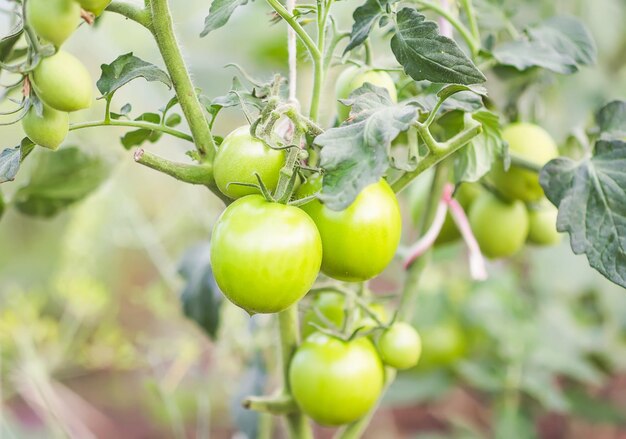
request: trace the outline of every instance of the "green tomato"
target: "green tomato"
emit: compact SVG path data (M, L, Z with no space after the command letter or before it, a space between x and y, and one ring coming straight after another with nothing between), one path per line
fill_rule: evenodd
M529 209L529 227L528 242L539 245L546 246L558 244L561 240L562 236L557 230L556 226L558 214L558 209L549 203L543 203L540 207Z
M56 110L44 104L42 116L37 115L35 108L31 106L26 115L22 120L22 126L28 138L38 145L55 151L65 139L69 131L69 113Z
M303 412L321 425L336 426L358 420L374 407L382 392L384 380L384 371L382 363L371 341L367 338L358 338L351 341L344 341L319 333L315 333L306 339L296 351L292 359L289 371L289 380L293 396Z
M526 123L516 123L508 126L502 132L503 138L509 145L510 152L525 160L543 167L548 161L558 156L558 150L556 144L547 131L537 125ZM527 202L539 201L544 195L537 173L514 165L506 173L501 165L497 165L491 171L488 177L503 196L512 200L518 199Z
M78 0L82 8L87 11L92 13L96 16L99 16L106 8L111 2L111 0Z
M503 201L494 195L486 192L474 202L470 210L469 217L471 228L484 255L490 258L499 258L511 256L522 248L528 235L529 225L528 213L523 202L519 201L507 202Z
M28 23L39 36L58 47L62 45L78 27L80 20L80 5L74 0L28 0L26 4L26 15Z
M351 93L362 86L367 83L380 87L385 88L388 92L393 102L397 102L397 93L394 82L391 76L386 71L367 70L354 66L350 66L343 71L337 79L335 91L337 100L343 100L349 98ZM340 122L344 121L349 118L350 108L338 101L337 108L338 118Z
M315 199L302 207L315 222L320 233L324 247L322 269L325 274L338 280L355 282L368 280L380 274L392 260L399 244L402 225L401 214L396 196L386 181L382 179L377 183L371 184L362 191L348 208L342 211L333 211ZM302 186L298 194L311 190L308 182ZM320 185L319 181L311 183Z
M421 352L421 340L417 331L409 324L402 322L397 322L382 333L378 341L378 350L384 363L389 366L399 369L407 369L417 365Z
M70 112L85 109L91 106L93 96L91 76L83 64L76 58L67 52L59 51L55 55L42 59L31 75L31 82L39 98L49 106L60 111Z
M413 222L416 227L421 223L425 207L428 200L430 189L430 182L432 178L432 174L428 173L429 178L420 178L413 184L409 193L409 199L411 210L411 215ZM473 202L483 190L479 183L469 183L465 182L460 185L455 194L456 199L467 213ZM443 245L455 242L462 236L450 212L448 212L445 219L440 232L435 242L435 245Z
M269 191L273 192L277 186L281 169L285 164L286 159L284 151L272 149L261 140L250 135L250 126L243 126L230 133L223 141L218 150L214 163L214 174L217 185L221 192L234 199L261 192L256 188L238 185L231 183L243 183L259 185L255 173L258 174Z
M422 345L422 354L419 362L420 368L427 369L434 369L444 367L450 367L465 357L467 346L467 338L461 328L456 324L452 322L442 322L434 326L426 328L420 330Z
M251 195L234 201L223 213L213 228L211 248L211 262L217 284L228 299L250 313L275 313L286 309L302 298L312 286L317 276L321 264L322 254L322 246L320 237L315 225L307 215L296 207L269 202L259 195Z

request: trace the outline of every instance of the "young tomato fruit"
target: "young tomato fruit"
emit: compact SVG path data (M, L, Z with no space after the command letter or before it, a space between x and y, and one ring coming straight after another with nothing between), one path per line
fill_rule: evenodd
M322 248L320 237L315 225L305 213L295 207L269 202L259 195L250 195L236 201L227 208L214 226L211 245L211 259L214 275L218 285L228 299L251 314L260 313L275 313L286 309L302 298L312 286L317 276L321 264Z
M96 16L99 16L106 8L111 2L111 0L78 0L82 8L87 11L92 13Z
M448 367L454 364L465 356L467 349L468 340L460 326L452 321L442 322L434 326L426 328L420 330L422 345L422 354L417 368L429 370L437 369L443 367Z
M26 17L29 24L38 35L58 47L62 45L77 28L80 21L80 5L74 0L29 0L26 4Z
M293 395L301 410L319 424L329 426L337 426L357 420L373 408L381 394L384 380L384 371L382 363L374 346L368 338L358 338L351 341L343 341L318 332L307 338L297 350L292 359L289 371L289 381Z
M529 162L542 166L552 159L558 157L558 150L556 144L548 132L536 125L528 123L516 123L508 126L502 131L503 138L509 145L510 152ZM539 182L539 178L536 172L513 165L506 173L501 165L496 165L488 176L503 197L514 200L518 199L527 202L538 201L545 195Z
M66 52L60 51L54 55L43 59L31 74L31 82L39 98L49 106L60 111L71 112L87 108L91 106L93 96L91 76L85 67L78 59Z
M529 223L527 210L523 202L519 201L507 202L501 200L491 193L484 193L475 201L470 210L469 217L471 228L482 251L488 258L500 258L512 256L522 248L528 235Z
M562 235L557 231L556 226L558 214L558 210L552 205L548 203L544 203L540 206L529 209L529 227L528 242L533 244L545 246L556 245L561 241Z
M337 79L335 91L337 100L343 100L349 98L351 93L362 86L367 83L380 87L385 88L388 92L393 102L397 102L397 93L394 82L390 75L385 71L367 70L359 68L355 66L350 66L343 71ZM349 118L350 108L338 101L337 108L338 120L342 122Z
M397 199L387 182L382 179L377 183L367 186L349 207L342 211L333 211L316 199L302 206L314 221L321 235L324 250L323 255L322 270L325 274L338 280L356 282L368 280L380 274L391 261L399 244L402 226L401 215ZM303 185L298 194L311 192L310 184L320 185L321 181L317 180Z
M383 332L378 340L378 350L384 363L397 369L407 369L413 367L417 364L421 354L421 340L417 331L409 324L402 322L397 322Z
M52 150L56 150L66 138L69 130L69 117L68 113L56 110L45 105L44 104L42 116L37 115L35 108L31 107L26 115L22 120L22 126L28 138L38 145Z
M277 188L281 168L285 165L286 157L284 151L272 149L261 140L253 137L250 133L250 126L243 126L230 133L223 141L218 150L214 163L214 174L217 185L221 192L234 199L247 195L261 193L257 188L239 185L232 183L243 183L259 185L255 173L259 175L267 188L272 192Z

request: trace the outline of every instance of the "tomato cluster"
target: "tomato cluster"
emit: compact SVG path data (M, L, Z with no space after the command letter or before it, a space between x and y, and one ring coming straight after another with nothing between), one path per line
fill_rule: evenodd
M93 101L92 79L84 65L75 57L59 49L76 29L81 19L81 8L97 15L101 13L111 0L29 0L26 4L26 20L39 37L55 46L56 54L43 58L29 75L29 81L32 87L32 91L42 103L42 109L38 110L35 105L31 105L22 121L22 125L26 134L34 143L53 150L57 149L64 140L69 130L69 117L68 113L88 108Z
M537 172L525 168L519 165L512 165L506 172L501 165L496 165L485 178L486 190L480 183L462 183L454 194L457 200L468 214L471 227L483 253L490 258L501 258L511 256L521 250L525 243L545 246L560 243L561 237L556 228L558 210L546 200L540 185ZM538 126L527 123L514 123L503 129L503 138L509 144L510 152L525 161L537 166L542 166L558 154L556 145L547 132ZM417 224L421 219L427 196L426 181L417 181L411 192L410 197L414 222ZM448 213L436 242L436 246L456 241L461 237L452 216Z

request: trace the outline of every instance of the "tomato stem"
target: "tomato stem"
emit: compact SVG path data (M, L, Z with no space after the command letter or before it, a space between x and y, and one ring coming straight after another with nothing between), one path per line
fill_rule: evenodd
M131 20L136 22L152 32L152 23L149 10L149 3L147 0L145 4L145 9L124 1L113 0L106 9L107 11L119 14Z

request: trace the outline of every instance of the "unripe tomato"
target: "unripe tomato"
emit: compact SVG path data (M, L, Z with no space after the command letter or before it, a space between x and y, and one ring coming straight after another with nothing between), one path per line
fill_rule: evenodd
M422 351L421 358L419 362L419 368L428 369L432 369L451 366L464 357L467 349L467 338L460 327L456 324L452 322L443 322L434 326L426 328L420 330L422 345Z
M252 195L240 199L231 204L222 214L213 229L211 248L211 259L214 275L218 285L228 299L250 313L275 313L290 307L304 296L314 283L320 267L322 255L322 246L320 237L315 225L307 215L296 207L269 202L259 195Z
M76 58L67 52L59 51L55 55L43 59L31 74L31 82L39 98L49 106L60 111L71 112L87 108L91 106L93 96L91 76L83 64Z
M402 224L399 206L395 195L386 181L382 179L377 183L367 186L349 207L342 211L333 211L315 199L302 207L315 222L320 233L324 247L322 269L325 274L338 280L354 282L368 280L380 274L391 261L399 244ZM311 191L310 184L320 184L319 180L302 185L298 193Z
M391 76L386 71L367 70L354 66L350 66L343 71L337 79L335 91L337 100L343 100L349 98L351 93L362 86L367 83L380 87L385 88L388 92L393 102L397 102L397 93L394 82ZM337 108L338 120L341 122L346 120L349 116L350 108L338 101Z
M289 380L292 393L301 410L321 425L336 426L351 422L360 418L373 408L381 394L384 381L384 371L382 363L371 341L367 338L358 338L351 341L344 341L319 333L315 333L307 338L296 351L292 359L289 371Z
M515 123L510 125L503 130L503 138L508 144L511 152L532 163L542 166L552 159L558 157L558 150L556 144L547 131L536 125L528 123ZM527 202L537 201L545 195L540 185L538 173L513 165L506 173L501 165L495 165L488 176L499 192L505 197L511 199L517 199Z
M557 244L562 240L562 235L557 231L556 226L558 214L558 209L549 203L544 203L540 206L529 209L529 227L528 242L539 245L547 246Z
M484 255L490 258L499 258L511 256L522 248L528 235L529 224L528 215L525 205L520 201L507 202L503 201L491 193L484 193L475 201L470 210L469 217L471 228Z
M111 2L111 0L78 0L82 8L87 11L92 13L96 16L99 16L106 8Z
M218 150L214 163L214 174L217 185L221 192L232 198L239 198L247 195L261 193L257 188L238 185L231 183L245 183L259 185L255 173L259 174L266 187L272 192L276 189L279 180L281 168L285 165L286 157L284 151L271 148L261 140L253 137L250 133L250 126L243 126L230 133L223 141Z
M409 198L413 223L417 227L421 222L428 198L430 189L430 179L425 179L419 178L411 187L409 194ZM460 185L455 194L456 199L467 213L472 203L483 190L479 183L469 183L465 182ZM442 245L455 242L462 236L450 212L448 211L440 232L435 242L435 245Z
M35 143L40 146L54 150L58 148L67 136L69 129L69 117L68 113L56 110L45 105L44 104L42 117L38 116L34 107L31 107L26 115L22 120L22 126L27 137Z
M389 366L399 369L407 369L413 367L418 363L421 352L421 340L417 331L409 324L402 322L397 322L383 332L378 341L378 350L384 363Z
M77 28L80 21L80 5L74 0L28 0L26 4L26 17L29 24L38 35L58 47L62 45Z

